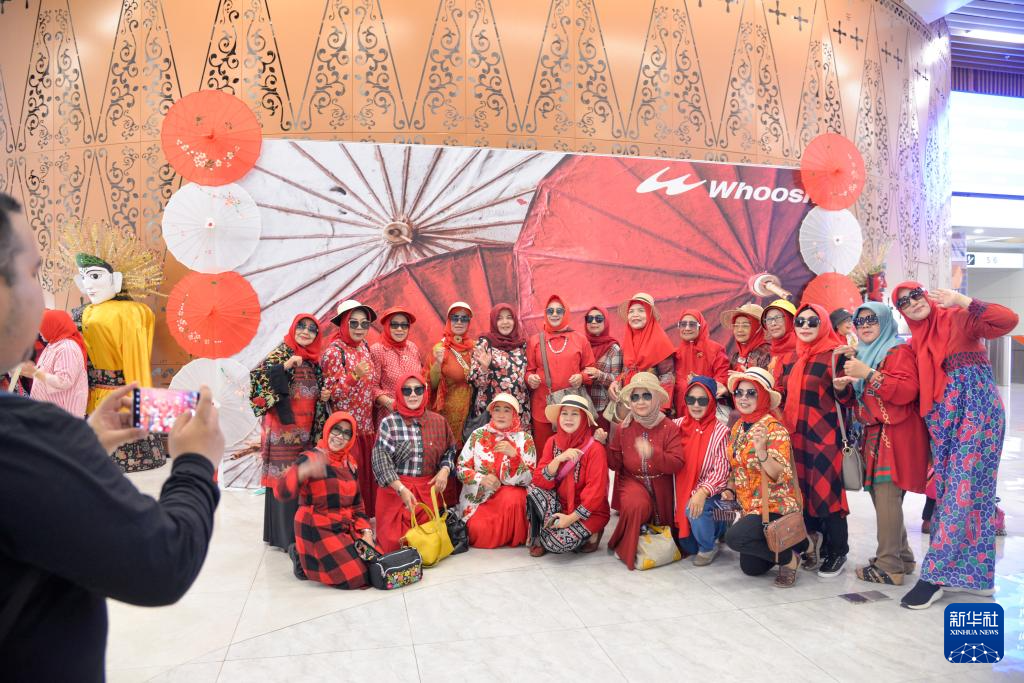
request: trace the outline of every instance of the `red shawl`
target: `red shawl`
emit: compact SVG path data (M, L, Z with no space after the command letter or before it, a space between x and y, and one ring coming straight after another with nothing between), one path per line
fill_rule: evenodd
M623 350L624 382L628 382L637 372L646 371L674 354L675 348L670 340L655 318L652 307L645 302L632 300L630 304L639 303L643 306L647 314L647 323L641 330L635 330L627 325L626 335L624 339Z
M741 421L748 425L751 425L757 422L770 412L771 406L771 397L768 391L759 383L755 381L750 381L757 391L757 402L754 411L748 415L740 413L739 417Z
M761 326L760 321L749 315L743 314L737 314L733 319L744 318L751 322L751 335L747 342L741 344L734 336L740 358L747 358L749 354L761 346L765 343L765 336L763 328ZM827 323L828 317L826 314L825 320Z
M421 417L426 411L429 398L429 384L424 380L423 375L410 373L406 375L396 384L395 393L394 411L407 419L411 419ZM424 393L423 400L418 409L414 410L409 408L406 402L406 398L402 392L402 388L409 379L415 379L421 382L424 386Z
M786 328L786 332L782 337L770 339L771 351L772 357L779 357L796 349L796 338L793 323L794 316L791 315L786 311L776 308L772 311L779 311L784 317L784 324Z
M558 295L552 295L548 300L545 306L545 313L543 326L545 333L549 336L556 334L560 334L571 331L569 324L569 316L570 312L569 307L565 302L563 298ZM546 308L556 301L561 304L565 310L561 327L556 329L551 326L547 319L546 312Z
M357 347L357 342L352 338L349 326L349 321L353 312L360 309L353 309L344 313L341 318L338 324L338 328L331 340L332 341L340 339L346 345L350 347Z
M400 307L393 307L388 309L381 314L380 321L382 328L381 342L386 346L398 350L404 350L409 339L409 335L401 342L395 341L391 335L390 323L390 318L397 314L402 314L406 316L411 326L414 318L411 313Z
M812 309L820 319L817 338L811 343L806 343L797 338L796 343L796 360L787 378L786 402L784 409L784 424L791 433L796 429L799 415L800 399L802 393L804 381L804 371L808 362L816 355L831 351L846 343L831 327L828 311L824 307L817 304L805 304L797 310L797 315L808 309Z
M691 371L697 374L704 374L693 369L699 366L699 358L703 358L706 365L710 368L714 359L724 352L724 347L710 338L707 324L702 312L688 308L681 313L680 320L687 315L695 317L699 324L698 335L693 341L683 340L676 352L676 376L685 379Z
M351 451L355 444L358 432L355 420L348 412L334 412L327 420L323 429L321 437L316 446L319 450L327 454L332 465L347 465L352 471L356 471L356 463ZM347 421L352 429L352 436L344 448L340 451L332 451L329 446L329 435L334 426L343 421Z
M498 303L490 311L490 327L487 333L481 334L480 338L486 339L490 347L508 352L516 348L522 348L527 343L527 339L522 333L522 326L515 310L509 303ZM497 323L499 315L504 310L510 311L515 325L510 335L502 335L498 330Z
M610 328L610 323L607 311L601 306L591 306L586 309L587 313L593 310L599 311L605 318L604 327L600 335L593 335L587 330L586 336L594 355L595 361L600 360L613 344L618 344L617 340L609 334Z
M67 339L72 340L81 349L84 367L88 367L88 355L84 340L72 318L68 313L62 310L45 310L40 327L40 333L48 345Z
M284 341L293 352L304 360L314 364L318 364L321 357L322 351L321 335L318 333L312 343L304 347L298 344L295 338L296 327L301 320L308 319L317 324L318 328L320 324L315 316L311 314L304 313L296 316L290 326L288 334L284 337ZM345 330L347 333L347 315L342 321Z
M705 381L693 380L686 388L687 395L693 387L700 387L708 397L709 402L703 418L698 421L692 418L688 410L684 414L680 428L683 437L684 451L683 469L675 475L676 487L676 518L679 529L678 537L685 538L690 535L690 526L686 512L686 508L690 494L695 487L704 464L717 421L715 395L714 389L710 389Z
M933 303L930 314L924 320L916 321L905 318L912 335L910 343L911 349L915 354L920 385L920 415L925 416L932 408L933 404L941 401L949 378L941 366L948 353L954 330L956 310L941 308ZM899 289L925 288L920 283L912 281L899 283L893 290L891 296L894 307L898 309L897 302Z

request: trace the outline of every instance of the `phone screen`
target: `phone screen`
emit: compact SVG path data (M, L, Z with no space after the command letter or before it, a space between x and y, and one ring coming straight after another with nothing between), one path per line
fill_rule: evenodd
M863 604L869 602L868 598L858 593L849 593L847 594L842 594L838 596L852 603L857 604Z
M166 433L170 431L177 417L188 411L194 410L198 401L198 392L166 389L142 388L134 391L133 410L134 426L151 432Z

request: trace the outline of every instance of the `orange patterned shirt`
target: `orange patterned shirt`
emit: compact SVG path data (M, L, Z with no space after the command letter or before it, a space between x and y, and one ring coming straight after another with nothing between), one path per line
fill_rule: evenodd
M745 514L761 514L761 482L762 470L756 454L754 444L742 421L738 421L732 428L728 450L731 468L731 485ZM792 467L792 448L788 431L777 419L767 414L757 424L763 424L768 430L767 455L785 468L775 483L768 479L769 511L784 515L801 509L794 484L795 480Z

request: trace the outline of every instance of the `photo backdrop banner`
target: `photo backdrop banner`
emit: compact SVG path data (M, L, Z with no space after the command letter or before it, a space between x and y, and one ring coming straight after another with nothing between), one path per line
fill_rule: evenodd
M795 300L813 275L800 256L799 236L801 221L810 208L796 169L722 163L532 151L315 141L267 140L256 167L240 181L260 206L263 227L257 251L237 270L259 294L263 320L255 340L236 357L251 367L279 342L295 314L308 311L327 321L339 301L353 297L379 310L401 303L418 315L411 336L423 350L440 340L447 308L455 300L467 301L476 313L470 334L486 331L489 309L500 301L515 305L529 333L539 330L548 296L557 292L571 308L574 329L583 330L583 313L596 304L612 310L612 334L621 335L624 323L613 310L640 290L654 295L665 329L673 330L684 308L699 308L712 326L711 335L724 343L731 335L718 322L720 312L748 301L768 302L754 293L754 278L765 273L774 275Z

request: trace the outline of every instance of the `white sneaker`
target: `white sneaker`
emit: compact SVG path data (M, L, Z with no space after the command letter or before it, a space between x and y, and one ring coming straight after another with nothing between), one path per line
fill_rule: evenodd
M969 594L982 597L993 597L995 593L995 588L983 589L976 589L961 587L942 586L944 593L960 593Z

